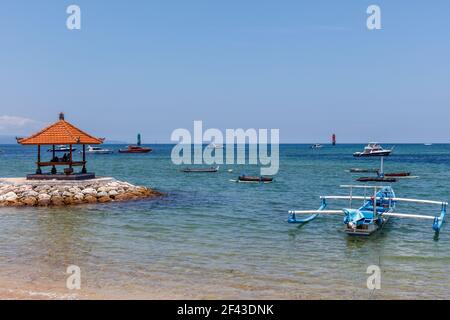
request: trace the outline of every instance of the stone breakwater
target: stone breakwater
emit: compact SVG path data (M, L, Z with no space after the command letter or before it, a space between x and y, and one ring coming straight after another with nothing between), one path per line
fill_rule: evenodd
M13 178L9 179L0 179L0 206L65 206L83 204L105 203L115 201L128 201L161 196L161 193L146 187L133 185L127 182L120 181L110 178L96 179L73 183L60 181L28 181L24 179Z

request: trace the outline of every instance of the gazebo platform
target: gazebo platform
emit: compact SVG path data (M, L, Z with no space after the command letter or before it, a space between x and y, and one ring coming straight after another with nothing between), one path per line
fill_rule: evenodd
M42 174L31 174L27 175L26 179L29 180L56 180L67 181L80 180L84 180L95 179L95 173L77 173L69 174L69 175L61 173L59 174L44 173Z

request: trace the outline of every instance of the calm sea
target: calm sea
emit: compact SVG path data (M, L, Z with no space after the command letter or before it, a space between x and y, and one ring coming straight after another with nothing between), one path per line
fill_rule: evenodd
M352 153L362 149L364 145L341 145L314 150L307 145L280 145L280 169L273 184L241 184L229 182L241 173L259 174L258 166L223 165L216 174L185 174L170 161L171 145L153 145L154 153L139 155L88 155L89 169L102 176L112 176L132 183L153 187L167 193L163 199L62 208L0 208L0 296L63 298L283 298L294 299L321 298L347 299L375 298L448 298L450 294L450 235L445 226L437 240L430 222L392 218L381 232L369 238L350 238L343 231L342 217L322 217L302 227L286 223L288 209L318 209L320 195L342 195L346 193L338 185L352 183L357 176L346 171L353 167L375 168L379 165L378 160L352 158ZM450 201L450 145L396 145L394 154L385 161L386 171L410 171L419 178L402 180L392 185L398 196ZM36 149L3 144L0 155L0 177L16 177L35 170ZM66 268L73 264L81 267L82 289L77 292L66 289ZM382 272L381 290L372 291L366 287L368 265L379 265ZM398 206L398 211L438 214L440 208L433 206ZM334 206L337 210L347 204L341 202ZM123 146L106 146L115 150Z

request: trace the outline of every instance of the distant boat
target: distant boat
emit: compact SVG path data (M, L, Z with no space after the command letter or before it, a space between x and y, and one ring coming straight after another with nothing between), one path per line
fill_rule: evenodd
M224 148L222 144L218 144L212 143L208 145L209 148L218 149L222 149Z
M93 154L112 154L113 152L113 150L108 149L104 149L100 147L93 146L89 146L87 151L86 152L86 153Z
M389 156L393 149L385 149L383 148L377 143L372 142L367 145L362 152L356 152L352 155L355 157L364 157L383 156Z
M428 146L432 146L434 144L430 143L426 143L423 145Z
M76 151L76 148L69 149L71 148L65 145L59 145L55 147L55 152L68 152L72 151L72 152ZM47 150L49 152L53 152L53 149L52 148Z
M378 173L379 171L379 169L365 168L352 168L351 167L350 172L355 173Z
M126 148L128 149L119 149L119 153L148 153L152 151L153 151L153 149L146 147L142 147L141 144L141 136L139 133L137 136L137 145L131 145Z
M219 166L215 167L203 168L188 168L182 169L183 172L190 173L211 173L218 172L219 168Z
M318 149L323 147L323 145L319 144L313 144L311 147L311 149Z
M253 182L264 183L268 183L273 182L273 178L272 177L258 176L251 176L241 175L240 177L239 175L237 182Z
M127 149L119 149L118 153L148 153L152 151L152 149L147 147L135 146L128 146Z

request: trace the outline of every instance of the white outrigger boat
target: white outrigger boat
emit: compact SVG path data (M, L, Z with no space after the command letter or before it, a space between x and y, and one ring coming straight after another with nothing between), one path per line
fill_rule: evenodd
M304 224L313 220L320 214L324 215L331 214L344 215L345 232L350 235L361 236L368 236L381 229L390 217L408 218L433 220L433 230L438 233L442 227L445 217L448 204L447 202L416 199L397 198L391 186L371 186L349 185L342 185L341 187L350 189L350 194L347 196L321 196L321 205L318 210L295 210L289 211L289 215L288 222ZM401 202L423 204L438 205L442 208L439 216L413 214L409 213L395 213L396 204ZM328 204L327 200L349 200L349 208L345 208L340 210L326 210ZM353 195L353 189L364 189L365 196L357 196ZM363 205L357 209L352 208L353 201L362 199ZM367 195L367 189L373 189L373 195ZM298 215L310 215L305 218L299 218Z

